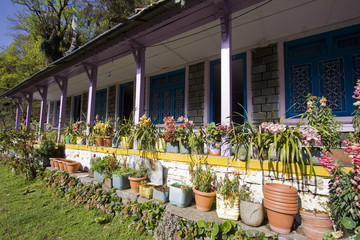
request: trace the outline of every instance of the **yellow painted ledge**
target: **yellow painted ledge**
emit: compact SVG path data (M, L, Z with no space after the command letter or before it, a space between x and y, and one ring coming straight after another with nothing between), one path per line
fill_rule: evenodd
M108 147L97 147L93 146L77 145L67 144L64 146L68 149L79 150L83 150L87 151L104 153L120 155L128 155L131 153L144 157L154 159L159 159L167 161L184 162L188 163L194 160L196 162L202 161L206 161L209 165L223 167L232 167L236 169L242 170L246 170L246 162L244 161L237 160L232 157L221 157L202 155L202 156L185 154L169 153L156 152L156 153L130 149L129 150L112 148ZM260 162L257 160L250 160L249 166L247 170L252 171L261 171L262 169ZM314 171L316 176L323 176L327 177L330 174L321 166L314 166ZM283 168L283 163L273 162L270 167L270 169L275 170L278 172L282 172ZM292 172L297 175L301 175L300 166L296 164L291 164ZM310 170L310 166L305 164L303 172L309 174ZM269 170L269 163L264 161L263 168L265 170ZM343 169L348 173L352 168L347 167Z

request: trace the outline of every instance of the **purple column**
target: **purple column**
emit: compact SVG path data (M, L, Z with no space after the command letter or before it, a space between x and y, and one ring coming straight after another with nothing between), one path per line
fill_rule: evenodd
M133 53L137 68L136 76L135 89L135 100L134 119L134 123L135 125L139 123L140 116L141 117L144 113L144 101L145 87L144 89L145 83L145 48L140 47L142 48L133 49Z
M231 63L232 65L231 48L231 23L229 11L225 11L220 18L221 24L221 120L222 124L226 125L230 125L231 119L232 118L228 118L232 115L232 93L231 89L232 79L232 70ZM230 156L231 150L226 142L226 139L223 139L222 149L221 150L223 156Z
M21 110L21 106L22 100L21 98L17 98L15 99L16 109L16 114L15 129L18 130L20 126Z
M56 81L61 91L60 102L60 110L59 114L58 127L57 142L60 143L61 141L61 127L62 129L64 125L66 106L67 91L68 85L68 79L66 78L62 79L56 78Z
M87 133L89 133L89 125L91 125L94 121L95 105L96 97L97 77L98 70L97 66L93 66L89 67L88 65L84 64L83 65L83 66L88 76L89 80L89 87L88 98L87 117L87 125L88 123L87 129Z
M30 128L31 119L32 105L33 97L33 93L23 93L24 97L27 101L28 102L27 107L26 121L26 125L24 125L28 128Z
M48 87L46 86L42 88L38 88L38 91L40 95L42 100L41 101L40 115L39 126L39 136L40 138L40 133L44 128L45 115L46 111L47 93Z

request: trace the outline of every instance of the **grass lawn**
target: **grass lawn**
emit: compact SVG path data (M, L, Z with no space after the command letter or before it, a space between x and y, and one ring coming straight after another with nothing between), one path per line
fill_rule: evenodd
M40 181L29 182L19 175L15 176L8 168L0 165L0 239L69 239L73 240L90 239L140 239L153 239L153 237L147 234L140 234L135 232L134 227L128 228L129 221L120 224L119 217L114 218L112 222L102 225L95 222L96 217L102 216L102 212L98 210L86 210L84 206L73 207L66 199L59 197L52 196L52 190L42 186Z

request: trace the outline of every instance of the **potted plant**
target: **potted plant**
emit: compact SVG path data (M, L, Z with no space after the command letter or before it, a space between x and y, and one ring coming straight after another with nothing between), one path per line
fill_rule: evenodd
M104 139L106 131L105 127L105 123L99 120L99 116L97 114L96 117L96 122L94 128L93 127L95 138L95 145L98 146L104 146Z
M218 217L225 219L233 220L237 221L239 217L240 213L240 209L239 184L239 175L237 171L233 171L233 176L231 180L228 173L225 174L224 178L220 178L217 182L216 191L216 212Z
M200 211L210 211L211 208L215 199L216 193L212 185L214 180L214 176L212 172L211 174L210 166L206 164L199 163L195 164L194 161L189 164L189 171L191 180L193 185L193 189L195 196L196 207Z
M350 162L350 161L340 148L339 141L341 127L341 123L336 120L336 116L332 114L332 110L327 106L327 100L325 97L321 97L312 96L310 93L307 97L307 109L301 117L300 122L301 124L302 119L306 117L306 125L305 129L310 128L314 129L313 132L316 131L316 135L320 135L315 137L320 140L315 144L309 146L311 154L312 154L314 163L319 163L318 159L320 156L322 149L326 151L330 151L335 156L340 156L342 161L346 162Z
M158 152L166 152L166 142L164 138L164 134L159 127L158 129L157 127L157 135L158 137L155 143L155 150Z
M94 160L94 161L91 166L91 170L93 171L95 180L100 181L98 182L103 182L105 178L107 168L108 164L108 159L106 158L96 157Z
M159 201L163 203L165 203L169 201L169 193L170 189L169 186L165 185L157 185L159 186L155 186L153 192L153 199Z
M121 143L121 148L124 149L132 149L133 145L133 134L134 128L133 124L132 115L131 113L128 119L124 117L122 121L118 124L116 134L114 134L118 136L117 143L118 146L120 141Z
M192 187L188 185L176 182L170 185L169 199L169 202L173 205L183 208L189 206L192 200L193 190L192 192Z
M343 170L343 167L340 162L329 155L328 152L324 152L320 158L320 162L324 169L328 171L330 175L329 188L329 200L327 206L329 209L330 214L337 231L346 229L350 234L354 234L356 227L360 225L360 152L360 144L353 142L350 140L345 140L344 142L347 146L344 152L352 156L352 169L348 173Z
M113 172L112 177L113 187L118 189L122 190L130 188L130 183L128 177L134 174L135 173L135 169L129 168L129 167L126 163L126 161L124 161L124 163L122 167L117 169Z
M165 117L163 120L165 124L165 127L164 138L166 142L166 151L172 153L179 153L179 143L177 139L176 124L175 120L174 120L173 116L168 116L170 117Z
M141 182L147 179L147 172L148 172L147 168L144 163L141 163L136 170L135 174L129 176L128 178L130 182L130 185L131 189L134 193L138 193L139 192L139 188L140 182Z
M157 186L157 184L152 183L145 180L141 182L140 183L139 188L139 192L140 196L148 199L152 199L153 197L153 191L155 186Z
M315 240L322 240L323 238L324 233L329 232L333 230L333 225L328 213L324 211L315 210L317 209L312 210L301 208L300 213L302 221L302 225L304 234L310 239Z
M177 141L178 139L180 149L180 153L184 153L188 154L191 152L191 148L189 139L190 137L193 132L193 127L194 125L192 120L191 122L188 118L184 118L182 115L181 117L179 117L177 121L182 123L177 127L176 131Z
M110 117L105 123L104 128L104 146L107 147L111 147L112 145L112 138L114 133L114 129L113 122Z
M246 224L250 226L257 227L261 225L264 219L265 214L263 204L259 202L254 201L253 193L251 192L247 186L242 186L240 192L240 216L242 221Z
M145 115L143 115L140 119L139 123L136 127L135 131L134 136L138 144L138 148L142 150L149 151L155 151L155 146L158 139L158 131L155 125L155 124L152 123L150 118L149 118Z
M73 131L72 124L66 121L64 121L66 126L66 127L61 130L62 131L62 135L65 136L65 144L70 144L71 142L71 138L72 138L74 134Z
M84 131L85 129L85 123L82 121L78 121L74 123L73 122L72 127L74 138L74 142L75 140L76 144L81 145L85 143L84 141L85 139Z
M309 94L307 97L307 111L300 117L307 119L306 125L310 126L316 129L321 138L322 147L327 151L331 149L336 149L340 147L339 142L340 131L341 127L341 122L337 121L335 115L332 114L332 110L326 104L327 100L324 96L320 98Z
M49 166L50 166L50 162L49 158L60 158L64 157L65 153L65 149L63 145L59 145L57 146L54 141L48 140L43 140L38 148L35 148L33 154L34 157L39 159L44 167Z
M205 132L208 144L209 154L210 155L215 156L219 156L221 155L221 151L222 137L226 135L230 130L230 127L226 125L216 124L214 123L216 122L212 122L208 124L207 124L205 128Z

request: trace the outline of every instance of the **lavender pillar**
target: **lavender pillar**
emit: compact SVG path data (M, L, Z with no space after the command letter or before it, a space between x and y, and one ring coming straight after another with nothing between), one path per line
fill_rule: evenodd
M133 49L133 53L137 68L136 77L135 88L135 104L134 119L134 123L135 125L139 123L140 116L141 117L144 113L144 101L145 87L144 89L145 83L145 48L136 48L138 49Z
M230 125L231 120L230 116L232 115L232 93L231 89L232 81L232 70L231 63L232 65L231 48L231 21L229 12L225 11L222 15L220 19L221 23L221 120L222 124L226 125ZM226 144L226 139L223 139L223 142L221 151L223 156L229 156L231 152L227 143Z
M33 98L33 94L32 92L30 93L23 93L24 97L27 101L28 102L27 107L26 122L25 126L28 128L30 128L31 119L32 105Z
M15 128L17 131L20 127L20 123L21 111L21 106L22 100L21 98L17 98L16 97L17 101L15 99L16 109L16 115Z
M40 95L42 100L41 101L40 117L39 122L39 136L38 140L40 141L41 136L41 132L44 128L45 115L46 111L47 93L48 87L46 86L42 88L43 89L38 88L38 91Z
M88 98L87 117L87 135L89 132L89 127L94 121L95 108L96 94L97 80L98 70L97 66L91 66L91 68L88 66L84 64L83 64L89 80L89 89Z
M59 114L58 127L57 142L60 143L61 141L61 127L62 129L64 125L66 106L67 91L68 85L68 80L67 78L61 79L56 78L56 81L61 91L60 102L60 110Z

